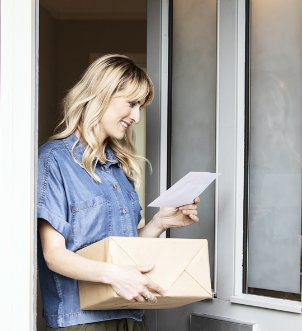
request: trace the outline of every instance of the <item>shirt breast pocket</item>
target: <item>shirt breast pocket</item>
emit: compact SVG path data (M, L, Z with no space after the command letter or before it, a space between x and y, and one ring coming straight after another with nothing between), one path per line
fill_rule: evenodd
M142 209L140 204L138 195L136 191L128 191L128 194L130 199L131 207L134 219L135 223L136 221L136 225L138 224L141 218L141 217L140 213Z
M102 195L94 197L88 200L75 202L71 205L72 229L74 238L75 250L82 248L86 246L104 238L111 235L112 223L112 210L110 202Z

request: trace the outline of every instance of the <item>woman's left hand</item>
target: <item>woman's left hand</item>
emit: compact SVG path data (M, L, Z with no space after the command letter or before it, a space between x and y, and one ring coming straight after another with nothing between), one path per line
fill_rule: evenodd
M154 215L154 219L163 230L164 231L170 228L177 227L181 227L193 224L199 221L197 208L197 204L200 202L200 198L196 196L193 203L176 208L161 208L158 213Z

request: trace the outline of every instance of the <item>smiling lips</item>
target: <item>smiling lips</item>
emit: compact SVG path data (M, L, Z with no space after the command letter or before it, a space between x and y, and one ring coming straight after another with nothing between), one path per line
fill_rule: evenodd
M130 124L124 121L121 121L122 126L127 129L130 125Z

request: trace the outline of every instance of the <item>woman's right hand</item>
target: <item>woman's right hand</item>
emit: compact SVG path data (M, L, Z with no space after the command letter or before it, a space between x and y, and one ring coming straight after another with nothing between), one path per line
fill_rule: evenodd
M142 303L147 301L152 303L156 303L157 301L156 297L153 293L155 292L161 295L164 295L164 290L160 286L155 283L148 277L145 274L151 271L154 267L154 265L143 266L141 267L125 266L111 265L110 270L110 279L108 282L116 292L119 295L128 300L133 302L137 301Z

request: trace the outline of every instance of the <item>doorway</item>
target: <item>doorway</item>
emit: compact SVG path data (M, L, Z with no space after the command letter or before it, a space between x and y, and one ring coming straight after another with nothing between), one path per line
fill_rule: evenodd
M121 0L110 1L87 1L75 0L71 2L67 0L40 0L39 7L39 104L38 127L38 141L39 145L43 144L53 133L56 126L59 122L62 108L62 101L66 93L80 78L86 68L97 58L105 54L124 54L133 59L140 66L146 69L147 47L147 1L133 0L125 2ZM140 123L136 127L138 155L146 156L146 139L145 114L143 110ZM42 306L38 285L37 322L37 331L45 331L45 324L42 314ZM145 207L145 188L143 184L139 193L141 205ZM144 209L143 211L141 225L144 223Z

